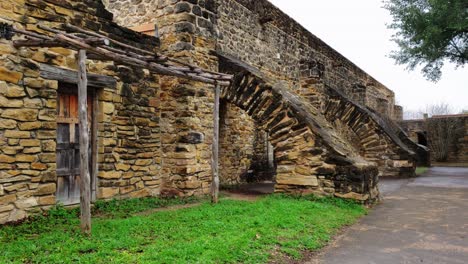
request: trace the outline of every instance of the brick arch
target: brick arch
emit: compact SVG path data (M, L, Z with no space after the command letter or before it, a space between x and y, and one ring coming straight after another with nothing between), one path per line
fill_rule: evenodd
M412 176L415 165L415 154L412 149L408 145L409 142L403 142L398 133L402 130L390 120L386 120L370 110L347 98L338 91L327 86L326 94L327 93L326 103L322 113L329 122L338 119L348 127L358 138L362 157L363 155L366 160L374 162L378 164L381 176ZM412 147L418 148L416 145Z
M263 129L269 133L269 140L273 146L277 165L277 173L275 191L280 192L310 192L324 194L333 194L337 196L353 198L365 201L374 199L378 197L377 182L377 169L374 164L366 161L361 157L334 132L333 128L313 106L295 95L288 92L286 88L279 85L272 86L259 77L248 72L242 72L235 75L231 85L223 89L222 98L247 112L259 125Z

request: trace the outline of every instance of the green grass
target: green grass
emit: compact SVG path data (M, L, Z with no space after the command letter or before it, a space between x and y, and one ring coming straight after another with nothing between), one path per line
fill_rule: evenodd
M0 229L0 263L265 263L274 256L285 255L300 259L302 250L313 250L321 247L342 227L353 223L367 211L364 207L352 202L334 198L298 197L272 195L253 202L224 199L217 205L213 205L206 201L195 207L176 210L161 211L146 215L130 215L143 209L158 207L149 200L136 200L129 202L116 201L97 205L95 210L101 216L93 219L92 237L81 236L79 229L79 221L76 216L77 211L69 211L59 208L52 211L49 217L42 217L18 226L7 226ZM154 201L166 205L170 203L180 204L188 201L164 202L156 198Z
M416 170L416 175L421 175L428 171L429 168L427 167L417 167Z

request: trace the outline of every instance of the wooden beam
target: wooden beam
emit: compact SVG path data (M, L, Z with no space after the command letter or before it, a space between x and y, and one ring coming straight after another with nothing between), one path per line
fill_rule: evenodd
M78 72L71 70L57 67L44 64L40 64L40 76L45 79L56 80L62 82L73 84L78 84L79 79L78 76ZM117 82L114 78L107 76L87 73L88 82L88 86L97 87L116 88Z
M91 200L89 164L89 155L88 151L89 147L88 121L87 92L86 56L86 50L79 50L78 55L78 95L79 125L80 160L80 201L81 229L84 234L89 235L91 234Z
M220 87L217 83L215 90L214 105L214 110L213 112L214 116L213 121L214 119L214 129L213 133L212 152L212 182L211 189L212 203L218 203L219 199L219 183L220 185L219 176L219 119L220 97Z
M100 38L107 38L107 36L91 31L86 30L76 26L70 24L66 24L63 26L67 29L86 34L90 36L92 36ZM155 56L156 54L152 52L138 48L135 47L121 42L113 39L109 38L110 42L133 51L142 53L142 54Z
M106 37L106 36L67 24L65 28L90 36L85 38L41 25L38 28L57 34L53 37L22 30L15 30L15 32L28 36L35 42L34 45L24 41L16 42L15 46L61 46L76 50L87 50L89 57L101 60L108 60L127 65L136 67L145 68L154 73L188 79L211 84L216 84L229 87L232 76L230 75L205 70L189 64L171 59L170 61L188 67L186 68L179 66L168 64L168 58L163 56L159 56L152 52L134 47ZM111 43L130 50L123 50L107 46Z
M228 81L216 80L216 78L210 79L198 75L194 73L186 73L170 69L166 66L156 63L149 62L132 57L130 57L116 53L100 47L94 47L88 44L67 36L66 34L57 34L55 37L56 40L60 41L76 48L77 49L83 49L102 56L107 58L111 58L113 61L121 63L138 67L142 67L159 74L183 78L201 82L213 84L217 83L224 86L229 86L230 82Z

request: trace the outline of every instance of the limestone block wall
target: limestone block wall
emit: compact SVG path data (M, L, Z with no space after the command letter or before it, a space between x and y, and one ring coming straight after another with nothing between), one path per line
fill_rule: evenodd
M76 69L75 52L61 48L13 48L12 41L0 40L0 146L0 223L19 220L31 213L38 212L56 204L57 179L56 168L57 91L61 85L56 79L46 79L42 74L41 64L71 70ZM161 94L158 76L154 76L142 71L100 62L89 61L88 70L92 73L114 77L117 83L111 87L95 87L97 107L93 110L97 123L97 175L96 194L97 198L131 197L140 197L159 194L161 182L161 155L160 106L158 101ZM101 31L108 35L118 32L116 37L132 43L137 46L155 46L154 40L136 35L132 32L122 29L111 23L112 15L104 10L100 2L65 1L67 2L46 1L4 0L1 4L0 21L12 24L17 28L40 31L37 27L39 23L51 27L67 22Z
M160 101L161 106L162 160L162 193L170 195L197 195L209 193L211 179L211 147L213 131L213 110L214 86L167 77L163 77L160 82L161 86ZM197 4L189 1L168 1L109 1L108 8L116 14L116 22L127 27L150 23L157 24L161 38L161 51L167 55L210 70L218 70L217 58L210 54L210 50L214 49L215 43L211 21L214 17L213 8L208 1ZM134 5L145 12L137 16L130 12Z
M208 58L211 50L216 50L235 57L259 69L272 79L277 81L284 80L288 82L291 90L307 99L319 109L325 110L325 87L330 86L342 92L351 99L389 118L394 119L394 93L381 84L272 5L267 1L248 1L242 0L208 1L116 1L109 0L108 6L116 15L116 21L122 25L133 26L148 23L156 23L160 29L164 48L176 51L195 63L206 61L200 55ZM232 155L227 164L237 164L240 158ZM247 154L252 147L241 143L237 148L242 148ZM411 163L398 162L399 166L413 167ZM138 8L139 16L134 16L133 10ZM222 134L232 137L236 131ZM392 160L403 160L405 157L393 157ZM211 60L211 67L217 63ZM241 115L236 122L241 123ZM221 138L221 142L230 140ZM191 59L185 56L191 54Z
M220 143L219 147L220 155L220 180L222 185L235 185L241 183L249 173L254 163L256 129L256 124L249 115L239 108L225 101L222 102L220 113L220 119L222 123L220 126Z

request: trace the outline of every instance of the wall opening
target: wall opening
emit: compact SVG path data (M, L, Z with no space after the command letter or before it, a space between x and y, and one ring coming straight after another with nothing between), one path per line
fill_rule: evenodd
M428 146L427 136L425 132L417 132L417 137L418 143L419 145Z

